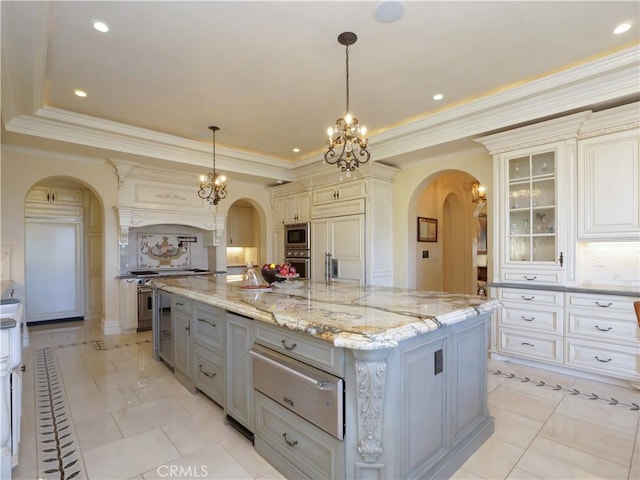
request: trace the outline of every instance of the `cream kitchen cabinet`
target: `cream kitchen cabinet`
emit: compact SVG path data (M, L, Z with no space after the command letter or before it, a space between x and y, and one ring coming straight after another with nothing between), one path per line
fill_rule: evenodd
M276 226L273 231L273 253L271 257L266 259L268 263L269 262L273 262L277 264L282 262L285 256L285 240L284 235L285 235L283 226Z
M43 186L38 185L29 190L26 199L27 202L65 205L77 206L81 206L83 202L83 192L79 189Z
M284 197L284 223L304 223L309 221L309 194L305 192L300 194L289 195Z
M578 130L592 112L583 112L576 114L488 136L477 140L487 147L494 156L494 234L497 250L494 256L494 272L498 273L494 281L521 283L537 285L562 285L575 280L575 202L574 197L576 178L575 170Z
M565 294L566 316L565 363L571 367L603 375L626 379L637 382L640 380L640 333L632 304L640 298L611 295L576 293L569 292Z
M135 332L138 326L138 285L135 279L121 279L120 282L119 313L121 330L126 333L131 333Z
M227 219L227 246L234 247L249 247L253 245L252 231L253 221L253 209L249 207L234 206L229 208L229 213Z
M640 131L638 128L579 140L577 171L578 175L577 198L578 238L586 240L640 239Z
M366 197L367 187L366 180L354 180L319 188L313 190L313 205L342 201Z
M285 194L281 191L276 190L273 195L272 206L273 204L274 220L275 224L280 225L296 223L307 223L310 219L310 197L308 191ZM291 188L287 184L286 189ZM281 189L283 187L276 187Z
M496 296L501 300L501 306L494 318L494 338L492 344L493 350L501 354L514 355L550 363L562 364L563 358L563 293L551 291L504 288L496 289Z
M365 214L358 214L322 219L314 219L311 224L312 263L311 268L313 280L324 281L329 267L331 279L355 281L365 283L366 273L365 250Z

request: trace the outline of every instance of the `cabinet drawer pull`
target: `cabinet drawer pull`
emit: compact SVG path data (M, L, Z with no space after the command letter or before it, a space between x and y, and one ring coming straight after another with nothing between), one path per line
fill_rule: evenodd
M208 324L213 327L216 327L216 324L213 323L208 321L208 320L200 318L198 318L198 321L201 322Z
M535 317L528 318L524 316L521 316L521 318L525 321L531 322L531 321L535 320Z
M176 302L176 305L179 306L185 306L185 304L181 302Z
M599 361L599 362L606 363L610 362L612 359L610 358L606 360L604 360L600 359L596 354L595 359Z
M596 324L595 328L600 331L604 332L612 330L612 327L609 327L605 329L600 327L597 325Z
M531 276L524 275L524 279L530 281L536 280L537 279L537 275L536 277L535 275L530 277Z
M283 339L281 342L284 348L291 351L292 350L294 350L297 346L296 342L295 344L294 342L291 346L287 346L286 342L287 341Z
M199 368L200 372L204 374L206 376L213 379L216 375L216 373L209 374L202 368L202 364L199 364Z
M522 295L521 298L526 301L530 301L535 299L535 296L531 296L529 297Z
M290 441L287 437L287 433L283 433L282 435L284 439L287 444L288 445L292 447L296 446L298 443L298 441Z
M521 342L521 345L526 346L524 345L528 346L535 347L535 345L531 343L525 342Z
M596 301L595 300L596 305L602 308L607 308L613 305L612 302L610 302L606 304L601 304L600 302Z

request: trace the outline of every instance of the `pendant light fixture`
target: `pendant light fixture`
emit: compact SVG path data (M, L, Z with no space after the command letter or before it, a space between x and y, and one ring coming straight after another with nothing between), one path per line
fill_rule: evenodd
M324 155L324 161L329 164L336 165L349 177L351 172L369 160L368 141L366 137L366 127L360 124L357 118L351 114L349 106L349 46L354 44L357 40L356 34L351 32L343 32L338 37L338 42L346 47L346 116L337 119L335 126L328 129L328 148Z
M199 197L208 201L212 205L218 205L219 201L227 196L226 186L227 188L226 177L216 172L215 132L221 129L216 126L210 126L208 127L213 133L213 171L201 176L200 179L200 190L197 192Z

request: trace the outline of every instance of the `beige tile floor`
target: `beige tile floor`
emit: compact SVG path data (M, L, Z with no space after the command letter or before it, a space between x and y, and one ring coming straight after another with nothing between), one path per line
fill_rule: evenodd
M55 353L88 479L150 479L173 478L170 472L183 472L182 478L253 479L279 479L284 478L255 452L247 440L224 422L221 408L201 394L192 395L176 382L168 369L151 357L150 332L104 337L98 325L86 321L83 326L64 324L30 329L30 346L24 353L27 370L24 377L23 424L20 463L13 471L14 479L38 479L33 364L34 351L49 346ZM495 419L495 433L453 476L457 479L640 479L640 453L639 412L601 400L589 400L583 395L571 395L565 390L574 388L582 392L593 392L604 398L614 397L621 402L639 403L640 396L637 390L582 379L547 371L490 360L490 368L564 387L560 391L500 375L488 374L489 408ZM103 340L106 350L94 350L91 340Z

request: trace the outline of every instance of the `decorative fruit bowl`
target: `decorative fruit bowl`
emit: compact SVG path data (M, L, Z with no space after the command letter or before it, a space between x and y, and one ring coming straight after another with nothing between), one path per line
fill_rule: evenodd
M298 278L299 276L295 268L288 263L284 263L281 265L272 263L263 265L261 272L264 279L269 283L277 282L293 278Z

